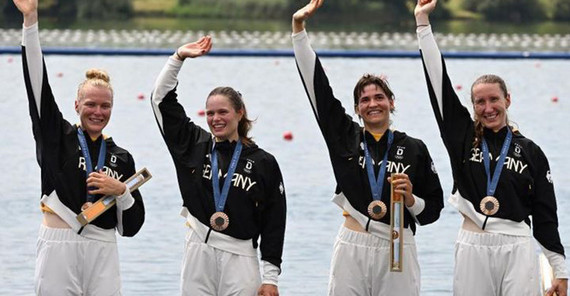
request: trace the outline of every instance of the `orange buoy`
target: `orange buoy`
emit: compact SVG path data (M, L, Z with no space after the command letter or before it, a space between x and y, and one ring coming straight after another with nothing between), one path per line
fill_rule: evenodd
M63 77L63 73L61 72L59 72L55 75L59 78Z
M291 131L287 131L283 133L283 139L289 141L291 141L293 139L293 135Z
M455 87L457 91L458 89L458 91L462 90L462 85L461 84L457 84Z
M559 98L556 96L555 96L551 98L551 101L555 103L558 102Z
M199 110L198 110L197 114L200 116L205 116L205 110L201 109Z
M145 97L143 93L139 93L137 96L138 99L141 100L145 99Z

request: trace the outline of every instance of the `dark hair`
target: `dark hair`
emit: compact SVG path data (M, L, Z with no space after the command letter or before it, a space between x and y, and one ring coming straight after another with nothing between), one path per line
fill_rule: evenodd
M359 101L360 97L366 86L371 85L375 85L382 89L391 101L395 100L394 94L390 88L388 83L384 76L382 75L379 76L371 74L364 74L358 81L354 88L353 94L354 100L354 107L358 106ZM391 109L390 112L393 113L395 109Z
M208 96L208 98L215 95L221 95L227 97L230 101L233 107L236 112L243 110L243 115L241 119L238 124L238 134L242 141L244 145L249 145L254 144L252 137L247 136L252 127L253 121L248 118L246 109L241 93L230 87L217 87L212 90Z
M471 101L474 105L473 89L476 85L481 84L498 84L505 98L507 97L508 93L507 87L505 81L500 77L496 75L492 74L485 74L476 79L473 83L471 87ZM473 147L477 147L481 141L483 134L484 127L474 111L474 118L475 132L473 144ZM507 115L506 120L507 125L511 125L510 124L509 120Z

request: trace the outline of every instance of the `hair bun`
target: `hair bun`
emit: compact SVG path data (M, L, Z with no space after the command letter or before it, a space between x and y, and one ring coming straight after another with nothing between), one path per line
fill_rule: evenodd
M92 68L86 71L86 77L89 81L89 79L99 79L104 81L108 83L110 82L110 78L107 72L103 70L94 68Z

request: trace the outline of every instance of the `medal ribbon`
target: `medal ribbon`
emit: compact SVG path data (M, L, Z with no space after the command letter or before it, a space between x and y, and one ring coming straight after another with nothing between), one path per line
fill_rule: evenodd
M380 200L383 188L384 183L384 179L386 171L387 159L390 148L393 141L393 133L388 129L387 131L388 135L387 146L380 168L377 179L375 180L374 170L370 153L368 149L366 140L366 136L364 133L364 148L366 168L369 181L372 193L373 200Z
M93 169L89 151L86 139L82 129L78 126L77 133L79 142L81 147L81 151L85 159L86 167L86 177L88 177L90 173L94 171ZM104 165L106 152L106 144L103 138L100 145L99 153L96 166L95 171L102 169ZM93 202L96 196L88 193L86 198L87 202ZM88 188L87 187L87 191L94 189L96 189L92 187Z
M215 147L215 142L212 148L211 156L212 174L212 182L214 198L217 213L218 212L223 212L224 207L226 202L229 191L231 181L237 165L242 149L242 144L240 140L238 140L235 147L232 157L223 186L221 193L220 191L218 169L217 155Z
M502 147L500 155L491 180L490 171L490 166L489 149L486 141L483 136L482 143L482 149L484 165L487 177L487 196L493 196L497 187L499 178L503 168L505 160L512 138L512 134L511 130L507 126L507 134Z

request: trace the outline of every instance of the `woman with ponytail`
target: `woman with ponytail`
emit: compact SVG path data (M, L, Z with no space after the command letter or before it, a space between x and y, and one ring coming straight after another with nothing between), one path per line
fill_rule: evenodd
M177 99L178 74L186 58L199 57L208 53L212 44L209 35L199 40L182 46L169 58L157 79L152 96L152 107L160 130L175 164L182 198L182 214L188 226L181 275L181 295L259 295L278 296L278 282L284 238L286 212L285 193L280 169L274 157L257 146L249 135L252 122L248 117L242 94L230 87L217 87L210 92L206 100L206 114L209 132L202 128L186 115L183 107ZM260 250L263 273L261 277L258 259L258 246Z
M62 117L50 87L39 42L37 0L13 0L24 16L22 50L23 71L27 91L34 138L36 142L36 156L41 169L41 199L39 204L43 215L37 246L35 281L35 292L39 295L120 295L121 287L115 230L124 236L134 236L143 225L145 213L141 196L138 191L130 192L123 182L135 173L134 160L128 151L116 145L113 139L103 134L103 130L109 122L113 105L113 91L108 74L102 70L91 69L86 72L86 80L79 85L74 107L79 117L79 124L71 124ZM100 198L108 195L116 197L116 205L84 227L75 218L81 211Z
M533 237L537 240L553 269L554 279L547 295L555 293L560 296L566 296L568 273L565 262L564 249L559 236L555 194L548 161L541 148L509 124L507 110L513 101L502 78L495 75L483 75L474 82L471 88L474 120L460 101L453 88L441 54L434 39L428 16L435 8L437 0L419 0L415 10L418 40L424 66L430 99L444 143L450 157L454 181L454 188L449 201L463 215L463 223L456 242L453 290L455 296L488 295L500 296L519 295L541 295L537 259Z

